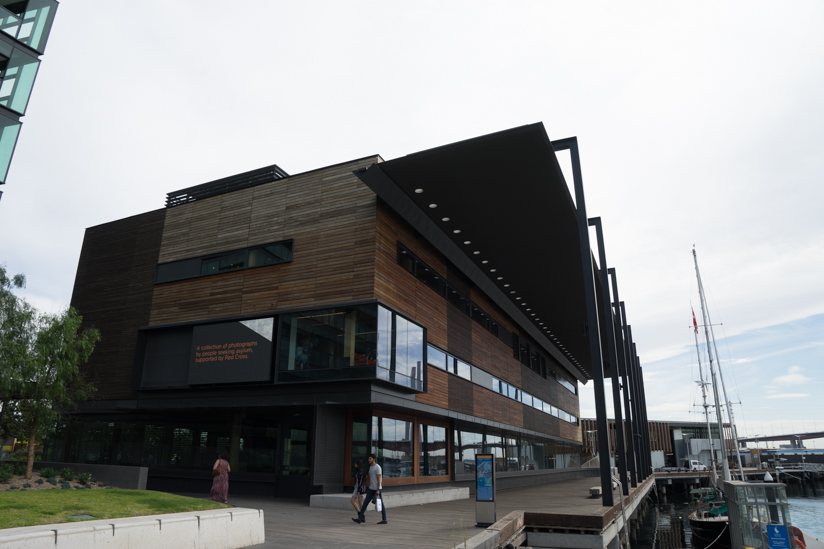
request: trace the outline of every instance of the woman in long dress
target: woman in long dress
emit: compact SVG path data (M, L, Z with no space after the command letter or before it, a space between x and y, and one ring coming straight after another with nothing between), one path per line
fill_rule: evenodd
M210 495L210 499L221 503L228 503L227 499L228 495L228 475L231 470L228 460L229 456L224 453L220 453L218 458L213 466L213 472L219 470L219 473L213 477L213 483Z

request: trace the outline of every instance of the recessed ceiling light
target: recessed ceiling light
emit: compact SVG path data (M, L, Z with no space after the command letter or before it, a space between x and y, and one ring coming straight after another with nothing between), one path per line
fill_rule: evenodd
M429 207L435 209L433 208L437 208L437 204L433 204L435 203L431 204L430 203Z
M488 262L488 260L483 260L482 262L483 264L487 264Z
M467 240L468 241L464 241L465 246L466 245L471 244L471 241Z
M504 278L502 277L497 277L497 280L501 280Z
M519 300L521 299L521 297L517 297L514 299Z
M541 322L538 324L542 325L545 323ZM536 320L538 320L537 317Z
M514 289L513 291L510 291L510 294L514 294L515 293Z
M424 192L423 189L419 188L414 190L415 193L420 194Z
M476 255L480 254L480 251L474 251L473 254Z
M531 311L531 308L528 308L525 310L530 311Z
M504 284L504 287L508 287L511 285L509 284Z
M494 273L495 271L496 273L496 269L490 269L490 272Z
M535 316L535 313L531 313L531 316Z
M459 229L457 229L453 231L453 233L458 234L461 232Z
M450 221L450 218L449 217L446 217L442 218L443 223L444 222L446 222Z

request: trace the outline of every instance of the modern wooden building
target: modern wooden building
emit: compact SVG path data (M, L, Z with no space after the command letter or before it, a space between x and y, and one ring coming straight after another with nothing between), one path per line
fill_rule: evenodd
M291 496L337 492L352 484L353 461L376 452L387 486L472 482L475 451L495 453L500 483L547 482L580 466L582 447L577 386L593 377L582 327L586 320L574 204L542 124L533 124L388 161L372 156L291 176L274 166L170 193L165 208L86 229L71 303L103 336L85 372L99 388L94 401L83 404L46 447L46 460L148 466L150 490L208 491L211 466L220 450L231 454L233 492Z

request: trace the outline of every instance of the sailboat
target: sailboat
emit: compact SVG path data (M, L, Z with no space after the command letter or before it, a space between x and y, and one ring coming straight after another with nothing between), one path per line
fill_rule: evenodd
M697 508L689 517L692 534L692 549L731 549L729 518L722 493L717 487L718 478L716 472L717 464L716 453L713 447L708 408L706 385L704 380L699 341L698 324L693 310L693 322L702 392L705 417L707 424L708 437L711 443L712 467L710 478L712 486L708 489L693 490L693 495L697 500ZM720 443L721 461L724 481L732 481L727 455L727 449L725 444L722 411L719 395L719 378L728 414L740 478L744 480L743 469L740 456L732 408L728 399L722 373L719 365L717 377L715 365L718 359L717 349L705 297L695 249L692 252L694 260L699 293L710 376L710 382L715 402L717 426Z

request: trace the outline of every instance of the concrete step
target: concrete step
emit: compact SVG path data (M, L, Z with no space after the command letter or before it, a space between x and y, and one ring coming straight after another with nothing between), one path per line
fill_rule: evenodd
M399 507L465 499L469 499L469 488L461 487L440 489L393 492L391 488L382 490L381 494L387 509ZM319 494L310 496L310 507L338 509L353 509L350 502L351 493L343 494Z

